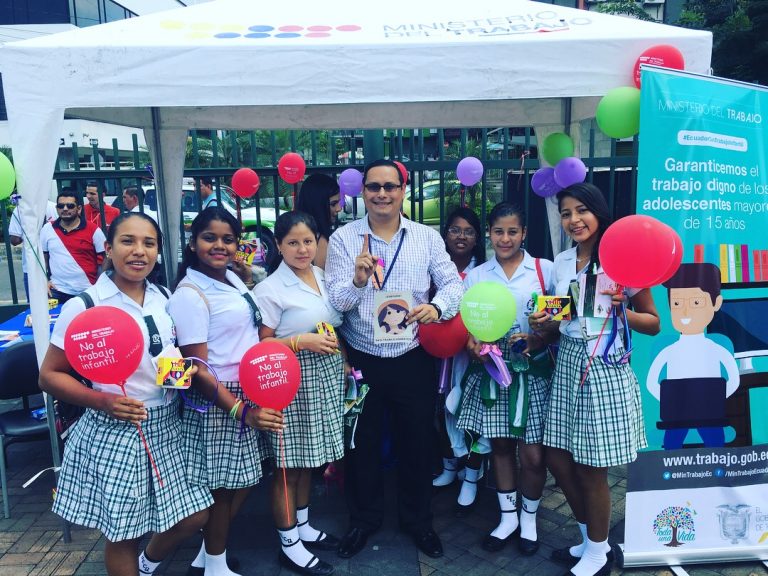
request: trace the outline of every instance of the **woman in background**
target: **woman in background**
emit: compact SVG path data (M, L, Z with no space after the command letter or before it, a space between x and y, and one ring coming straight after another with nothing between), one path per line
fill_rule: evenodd
M337 217L341 210L340 201L340 189L336 179L324 174L312 174L304 180L301 186L297 203L296 210L303 212L312 216L315 222L319 236L318 237L316 253L313 264L324 270L329 238L335 226ZM279 265L279 261L269 268L273 271Z

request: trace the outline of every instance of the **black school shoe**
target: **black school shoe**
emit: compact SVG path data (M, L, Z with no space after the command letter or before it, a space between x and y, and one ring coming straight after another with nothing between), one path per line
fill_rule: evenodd
M334 551L338 549L341 542L338 538L330 534L321 531L316 541L301 540L306 549L326 551Z
M490 534L486 536L480 546L485 550L491 552L497 552L503 549L507 544L510 541L519 534L519 527L505 538L501 539Z
M315 556L311 558L307 565L301 566L292 561L285 553L283 550L280 550L278 558L281 565L287 569L299 574L310 576L330 576L334 571L334 567L328 563L321 560ZM313 566L312 564L317 560L317 561Z

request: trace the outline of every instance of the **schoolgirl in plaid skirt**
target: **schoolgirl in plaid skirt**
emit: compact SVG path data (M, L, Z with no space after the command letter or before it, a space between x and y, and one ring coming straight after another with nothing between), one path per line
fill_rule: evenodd
M145 280L156 261L162 242L160 230L154 220L140 213L126 213L113 220L107 236L106 251L112 265L83 296L73 298L65 304L55 326L50 345L40 371L40 388L64 401L86 407L85 413L69 431L53 510L70 522L101 530L105 537L105 570L107 574L151 574L160 562L184 539L200 529L207 519L207 509L212 501L207 489L189 484L186 474L184 444L182 440L179 399L174 391L167 391L155 384L156 359L162 349L175 343L173 322L166 311L167 293ZM76 316L92 304L96 306L111 306L125 310L135 321L142 333L142 356L138 368L122 386L94 381L90 389L71 376L72 368L63 350L75 341L65 342L66 330ZM137 562L138 542L148 532L155 533ZM139 431L144 435L148 448L144 447Z
M552 558L574 567L571 572L580 576L611 573L612 557L607 541L611 504L606 468L634 460L637 450L646 446L637 379L625 358L621 337L611 341L607 333L598 338L590 336L585 318L560 322L561 339L544 436L547 464L565 495L581 530L583 541L578 545L554 551ZM601 190L587 183L574 185L559 192L557 198L563 227L577 245L557 255L555 262L555 295L565 295L582 274L603 274L599 261L600 238L611 222L609 208ZM626 313L630 329L652 335L659 331L659 319L649 290L628 289L611 295L613 306L622 306L630 302L633 308ZM547 330L552 324L548 316L543 312L530 315L529 321L535 329Z
M209 521L204 530L204 542L191 567L205 570L206 576L233 575L225 557L230 522L252 487L262 476L261 462L267 455L260 449L259 430L281 430L283 417L279 411L251 406L243 395L239 382L239 363L245 352L259 342L258 333L261 317L257 304L248 287L237 274L242 274L250 283L251 267L234 261L241 231L239 222L222 207L212 206L202 211L191 224L191 239L185 250L176 289L169 302L169 311L176 325L178 342L183 356L201 358L206 364L200 363L184 411L183 427L189 453L188 472L191 483L211 489L214 501ZM238 273L228 270L230 264Z
M471 353L475 359L464 376L461 408L457 425L475 437L482 435L491 439L492 466L494 471L501 514L501 523L483 540L482 547L489 551L499 551L519 532L518 548L523 555L534 555L539 546L536 528L536 515L546 476L542 451L543 415L549 393L549 382L528 373L528 364L523 352L542 347L541 339L536 334L528 334L527 318L534 306L532 294L549 292L552 262L534 259L522 247L527 232L525 214L518 206L503 201L492 209L488 218L489 238L495 254L492 259L470 271L464 281L465 288L469 289L480 282L493 282L505 286L514 296L516 304L516 318L508 333L497 343L482 343L470 336ZM481 352L486 353L498 353L511 370L512 382L506 389L491 378L483 366ZM519 478L516 469L516 454L519 450L521 466ZM522 349L513 356L512 347L516 343ZM521 511L518 518L518 489L520 494Z
M333 567L312 554L306 549L335 550L340 542L336 537L316 529L309 524L309 501L311 489L312 469L339 459L343 456L344 364L335 330L341 323L341 315L329 303L322 270L312 264L316 253L318 229L313 216L295 211L281 215L276 222L274 232L281 257L273 265L271 275L258 285L255 291L263 314L263 323L259 333L262 340L274 340L284 343L296 352L301 366L301 381L297 394L284 411L284 432L269 434L278 471L272 486L273 515L283 545L279 557L282 565L306 574L331 574Z

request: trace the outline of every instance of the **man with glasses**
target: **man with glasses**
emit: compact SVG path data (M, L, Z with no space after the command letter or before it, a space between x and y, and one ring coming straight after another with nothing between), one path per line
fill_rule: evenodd
M98 226L82 217L82 199L74 190L64 188L58 195L56 205L58 217L54 222L46 223L40 232L40 244L44 254L50 297L58 300L60 304L75 296L95 283L99 272L99 268L104 256L106 238Z
M400 527L411 535L418 548L428 556L442 556L442 546L432 527L431 509L433 436L432 426L437 391L434 359L419 346L417 325L449 319L457 313L463 290L457 270L447 254L443 240L435 230L401 217L400 212L405 195L405 184L396 163L386 160L379 160L367 165L364 174L363 198L367 212L366 217L345 225L331 236L326 267L326 279L331 304L345 314L341 331L347 345L349 363L362 373L363 382L370 387L354 433L354 447L346 456L346 494L350 517L350 527L337 550L340 557L348 558L363 550L369 536L381 526L385 510L381 477L381 448L385 417L389 417L397 467L398 514ZM404 323L417 326L411 338L380 339L376 305L388 296L412 301ZM436 295L429 301L429 291L434 283Z

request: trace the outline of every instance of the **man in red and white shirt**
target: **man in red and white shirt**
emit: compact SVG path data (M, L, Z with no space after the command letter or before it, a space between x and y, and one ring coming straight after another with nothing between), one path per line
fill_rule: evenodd
M56 208L58 216L57 220L45 224L40 234L41 247L44 253L49 280L49 296L57 299L62 303L83 291L96 282L104 255L106 238L99 227L82 217L82 198L71 189L62 189L57 198Z
M102 223L100 207L101 203L98 191L98 182L88 182L86 186L86 190L85 194L87 202L84 207L84 217L88 222L100 227ZM103 208L106 226L104 229L106 231L113 220L120 214L120 210L104 203Z

